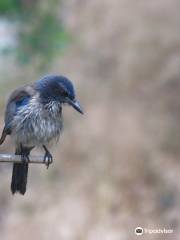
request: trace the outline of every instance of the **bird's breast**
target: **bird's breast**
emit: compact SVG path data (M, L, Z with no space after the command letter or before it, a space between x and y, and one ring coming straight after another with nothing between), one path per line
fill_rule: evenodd
M14 138L16 143L21 143L25 145L34 146L40 145L47 144L53 140L58 140L62 129L63 124L62 119L62 115L60 106L56 105L50 105L45 107L45 106L40 103L35 103L31 102L28 106L23 107L19 110L14 118L13 123L13 130L12 134Z

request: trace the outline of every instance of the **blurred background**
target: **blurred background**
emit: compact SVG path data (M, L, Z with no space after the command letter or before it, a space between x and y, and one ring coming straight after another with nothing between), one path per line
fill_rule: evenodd
M176 0L153 0L149 1L141 0L132 1L128 0L67 0L15 0L0 0L0 116L1 130L3 126L3 114L8 96L15 87L30 83L49 73L55 73L65 75L73 81L76 87L78 97L85 110L85 116L78 115L72 108L64 108L64 131L58 145L52 149L54 157L54 162L47 171L45 166L31 165L29 170L28 187L27 193L23 196L18 195L12 196L10 190L10 185L12 170L11 164L0 164L0 239L5 240L30 239L39 240L102 240L159 239L180 239L180 160L180 23L180 2ZM174 230L174 234L148 234L139 237L134 234L134 229L138 226L151 229L165 228ZM0 153L14 153L14 148L9 137L1 148ZM43 154L39 151L33 154Z

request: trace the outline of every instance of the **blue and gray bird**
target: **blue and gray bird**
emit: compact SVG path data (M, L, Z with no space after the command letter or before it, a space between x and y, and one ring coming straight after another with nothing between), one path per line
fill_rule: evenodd
M13 163L13 169L11 186L11 190L13 194L17 192L23 194L26 192L26 188L28 171L28 164L30 151L35 147L42 146L45 151L44 160L48 167L52 160L52 156L46 147L54 140L58 140L61 133L63 124L62 115L62 106L66 104L70 105L80 113L84 113L78 101L76 100L74 88L72 82L63 76L51 75L43 78L30 85L25 86L17 89L11 94L6 106L5 117L5 124L0 141L0 145L3 143L7 135L11 135L15 144L15 155L21 155L22 163Z

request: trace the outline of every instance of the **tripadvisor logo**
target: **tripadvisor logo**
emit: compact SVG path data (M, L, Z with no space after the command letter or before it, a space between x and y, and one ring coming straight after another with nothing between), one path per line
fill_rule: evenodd
M143 233L143 228L139 227L136 227L135 230L135 234L138 235L142 235Z
M135 228L135 233L136 235L149 234L171 234L173 233L173 229L168 229L164 228L160 229L162 228L157 229L153 229L138 227Z

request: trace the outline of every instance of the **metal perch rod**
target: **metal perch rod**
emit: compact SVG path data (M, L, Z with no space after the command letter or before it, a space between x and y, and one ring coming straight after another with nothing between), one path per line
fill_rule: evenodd
M22 163L22 160L20 155L8 154L0 154L0 162L15 163ZM28 163L44 164L45 164L44 159L44 157L42 156L29 156L29 161Z

